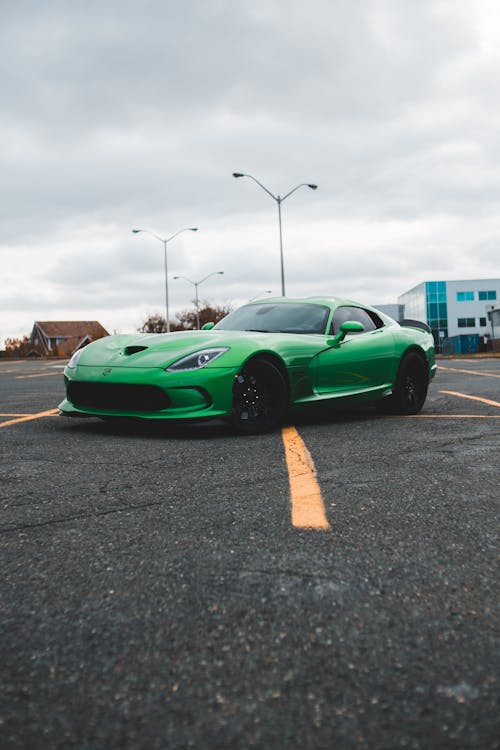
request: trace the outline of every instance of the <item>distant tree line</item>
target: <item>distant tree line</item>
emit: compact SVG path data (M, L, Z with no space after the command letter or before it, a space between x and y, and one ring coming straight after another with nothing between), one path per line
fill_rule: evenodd
M29 349L29 336L25 336L21 338L9 338L5 339L5 357L18 357L22 358L27 356Z
M199 312L200 327L209 322L217 323L231 312L232 306L228 304L224 305L223 304L217 305L205 301L199 308ZM196 305L178 313L170 322L170 330L174 331L193 330L197 328L197 316ZM138 330L144 333L161 333L166 331L166 323L165 316L159 313L150 314Z

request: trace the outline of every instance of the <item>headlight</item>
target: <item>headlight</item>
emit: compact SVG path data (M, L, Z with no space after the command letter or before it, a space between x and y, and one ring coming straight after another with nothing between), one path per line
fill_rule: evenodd
M228 351L229 347L225 347L223 348L215 348L205 349L182 358L166 368L166 372L175 372L200 369L212 362L221 355L227 351Z
M67 366L68 368L72 369L76 368L77 364L82 353L86 347L82 347L82 348L76 351L72 356Z

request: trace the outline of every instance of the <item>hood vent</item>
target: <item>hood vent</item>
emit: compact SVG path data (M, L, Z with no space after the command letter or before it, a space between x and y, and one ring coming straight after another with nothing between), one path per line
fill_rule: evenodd
M128 356L145 350L149 347L145 346L141 346L138 345L134 346L129 346L125 347L123 351L124 355Z

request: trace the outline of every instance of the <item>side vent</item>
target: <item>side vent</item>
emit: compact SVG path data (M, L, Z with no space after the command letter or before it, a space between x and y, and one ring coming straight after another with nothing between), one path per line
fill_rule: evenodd
M125 347L123 351L124 355L128 356L139 352L147 349L149 347L145 346L140 346L136 345L138 346L129 346Z

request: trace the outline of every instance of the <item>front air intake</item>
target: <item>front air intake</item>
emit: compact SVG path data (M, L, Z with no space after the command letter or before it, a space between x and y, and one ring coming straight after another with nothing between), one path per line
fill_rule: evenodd
M170 400L166 393L159 387L150 385L140 385L109 383L93 383L70 381L67 386L67 398L76 407L100 410L125 411L157 411L167 408L170 404Z

